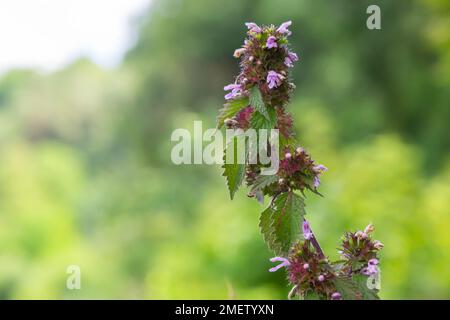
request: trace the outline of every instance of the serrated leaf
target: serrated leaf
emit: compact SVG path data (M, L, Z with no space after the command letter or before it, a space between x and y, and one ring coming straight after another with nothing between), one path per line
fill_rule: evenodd
M364 300L379 300L378 291L379 290L373 289L369 289L368 284L369 277L362 274L358 274L353 276L353 279L358 286L360 292L361 292L363 301Z
M338 277L334 279L334 283L338 292L339 292L344 300L379 300L378 294L376 289L370 289L367 285L367 281L368 277L363 275L353 275L353 278L347 277Z
M315 292L308 290L304 295L303 299L306 300L321 300L321 297Z
M265 103L264 103L262 95L258 86L254 86L251 90L249 100L251 106L257 111L261 114L269 121L270 119Z
M336 287L336 290L340 293L343 300L361 300L362 298L362 293L360 292L358 284L355 282L351 280L353 279L346 277L336 277L333 281Z
M267 186L279 180L277 175L259 175L254 182L250 191L250 194L253 195L257 192L263 189Z
M245 171L247 154L247 147L245 142L244 147L246 150L239 150L238 137L239 136L235 136L230 142L227 148L224 153L224 163L222 167L224 170L223 176L225 176L227 180L227 184L230 194L230 198L233 199L236 192L239 188L245 176ZM231 163L227 163L227 149L233 147L233 158ZM245 152L245 159L244 163L238 163L238 150L241 152Z
M256 130L262 129L266 129L269 130L275 128L277 121L277 117L276 112L274 108L268 108L267 110L268 118L267 118L258 111L253 112L252 117L250 120L251 127Z
M273 239L271 225L272 220L271 219L272 212L272 208L270 204L261 214L260 217L259 226L265 242L266 242L269 248L273 247L272 246L271 242Z
M274 251L276 255L286 256L294 241L298 240L301 236L302 232L301 225L305 211L304 201L302 197L292 192L288 192L277 196L267 209L262 212L260 219L260 228L266 242L270 249Z
M224 122L227 118L231 118L234 116L241 110L249 105L249 98L247 97L243 97L228 102L219 110L219 114L217 118L217 128L219 129L223 126Z

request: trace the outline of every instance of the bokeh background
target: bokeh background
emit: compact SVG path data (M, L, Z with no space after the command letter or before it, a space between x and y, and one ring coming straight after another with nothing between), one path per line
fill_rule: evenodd
M176 128L193 128L193 120L204 120L204 127L214 127L216 115L223 102L223 86L233 81L239 67L231 53L242 44L246 21L268 24L293 20L291 44L302 60L292 69L296 90L290 109L294 116L298 138L316 160L330 168L322 180L321 191L325 197L307 196L307 213L316 234L330 258L338 257L336 250L342 231L360 229L370 222L376 225L375 237L383 242L381 297L385 299L450 299L450 1L442 0L355 1L351 0L228 0L153 0L131 23L136 39L117 67L104 68L83 57L51 73L25 68L4 72L0 79L0 299L98 298L179 299L284 299L288 290L283 273L268 273L270 256L257 227L261 205L247 197L244 189L230 202L219 165L175 166L170 160L170 133ZM381 6L382 30L366 29L366 8L372 3ZM66 267L73 264L81 266L81 290L66 289Z

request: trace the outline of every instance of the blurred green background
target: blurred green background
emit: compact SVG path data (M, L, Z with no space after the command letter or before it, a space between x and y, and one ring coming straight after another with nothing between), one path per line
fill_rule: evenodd
M0 77L0 299L90 298L203 299L285 299L288 289L283 272L269 273L271 255L257 229L261 205L247 198L244 189L230 202L220 166L175 166L170 162L171 132L176 128L193 128L193 120L204 120L204 128L214 126L216 115L223 102L223 86L233 81L239 65L231 53L242 44L247 20L267 25L293 20L291 44L301 58L292 71L296 89L290 109L294 116L298 138L318 162L330 168L321 181L324 198L309 194L307 201L308 219L328 255L334 259L342 231L360 229L370 222L376 224L375 238L383 242L381 296L385 299L450 298L450 1L442 0L351 1L301 0L218 1L204 0L155 0L137 24L138 40L118 69L105 70L83 58L61 70L46 75L32 70L14 70ZM366 9L371 3L381 6L382 30L366 29ZM66 266L80 265L82 290L66 290Z

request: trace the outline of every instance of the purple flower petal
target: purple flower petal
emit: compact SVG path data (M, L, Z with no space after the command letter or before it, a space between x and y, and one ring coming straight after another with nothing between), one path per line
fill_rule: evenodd
M241 94L242 91L241 86L240 84L230 84L224 87L224 89L225 91L231 90L231 92L225 95L225 99L227 100L232 99Z
M284 61L284 64L288 67L292 68L294 66L292 60L288 57L286 57Z
M331 297L332 300L341 300L342 298L341 294L338 292L336 292L332 294Z
M318 166L314 166L313 170L314 168L314 170L319 172L323 172L328 170L328 168L323 165L316 165Z
M371 266L378 265L379 263L378 259L374 258L372 259L371 259L368 261L368 265Z
M274 272L280 269L280 268L289 266L290 264L289 260L285 258L281 257L274 257L269 260L272 262L282 262L282 263L270 269L269 268L269 272Z
M272 70L271 69L268 73L266 81L268 85L269 89L272 89L279 86L284 78L284 76Z
M272 36L271 36L267 39L266 46L268 49L275 48L278 46L276 40L277 40L276 37Z
M224 87L224 89L225 91L237 89L240 89L240 84L230 84Z
M288 36L291 35L291 31L287 29L289 28L288 27L292 24L292 21L289 21L282 23L278 29L276 31L282 34L287 34Z
M298 61L299 58L298 58L297 54L296 54L292 52L288 52L286 58L285 56L284 64L289 67L293 67L293 62Z
M289 59L293 61L294 62L299 60L299 59L296 53L292 52L289 52L288 55Z
M302 227L303 231L303 235L306 240L310 240L313 236L312 230L310 228L308 221L305 219L303 222Z
M248 30L254 32L259 33L261 32L261 28L255 23L251 22L248 22L244 24L247 26Z
M313 186L317 189L319 187L320 183L320 178L317 176L315 176L313 180Z

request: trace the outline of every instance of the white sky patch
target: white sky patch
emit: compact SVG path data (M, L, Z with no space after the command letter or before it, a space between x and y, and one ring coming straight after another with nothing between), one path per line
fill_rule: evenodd
M15 68L31 67L49 71L60 68L81 56L88 57L98 64L105 67L113 67L120 63L121 59L126 51L134 42L133 31L131 27L132 19L144 13L152 0L0 0L0 73Z

